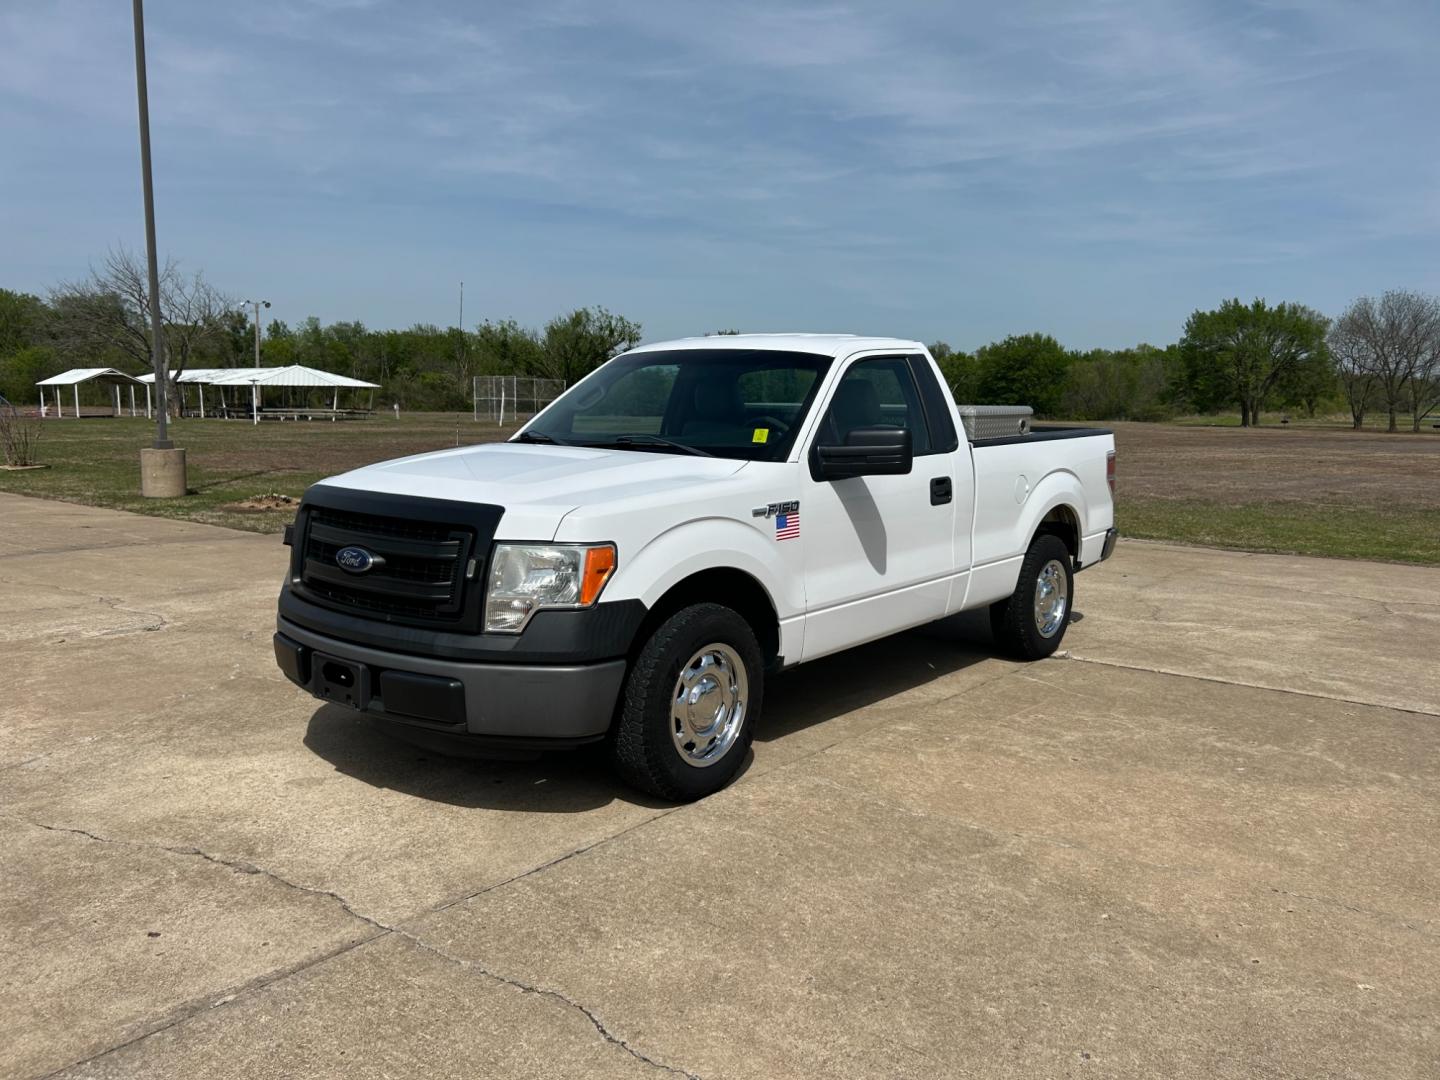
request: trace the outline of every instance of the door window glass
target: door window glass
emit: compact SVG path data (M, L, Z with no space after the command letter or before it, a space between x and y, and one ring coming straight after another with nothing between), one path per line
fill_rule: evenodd
M834 445L843 445L851 430L869 427L892 427L910 430L914 455L919 456L930 452L929 432L910 369L904 358L890 357L858 361L847 370L838 384L821 428L822 439Z

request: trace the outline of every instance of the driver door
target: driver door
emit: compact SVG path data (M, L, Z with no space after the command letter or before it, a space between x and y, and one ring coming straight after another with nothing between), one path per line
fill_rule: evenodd
M955 500L932 501L932 481L950 476L955 455L935 450L914 378L905 356L855 358L842 371L801 464L806 469L801 501L805 533L805 588L807 603L803 656L807 660L945 616L954 571ZM910 474L861 476L837 480L820 479L813 466L815 445L842 445L849 430L879 426L901 427L910 430L915 462Z

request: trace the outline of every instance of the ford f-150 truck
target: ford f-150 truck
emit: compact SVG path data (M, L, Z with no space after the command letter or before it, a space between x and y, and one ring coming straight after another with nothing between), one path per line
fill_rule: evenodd
M572 386L507 442L443 450L360 468L311 486L287 535L292 557L280 595L275 651L283 673L316 697L360 710L409 741L444 751L513 754L607 739L611 760L625 780L664 799L693 800L723 787L739 770L761 715L767 678L790 667L969 609L988 608L998 647L1013 657L1037 660L1058 648L1071 613L1074 572L1109 557L1113 548L1114 441L1109 431L1046 427L1006 437L969 439L935 362L921 343L900 339L786 334L705 337L644 346L614 358Z

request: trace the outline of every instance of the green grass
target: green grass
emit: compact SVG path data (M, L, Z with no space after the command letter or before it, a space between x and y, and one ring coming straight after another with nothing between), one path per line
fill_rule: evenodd
M256 512L233 509L231 504L258 495L274 493L298 497L314 481L369 463L414 453L503 438L514 431L453 414L411 414L398 421L384 417L366 421L267 422L256 427L240 421L184 420L171 425L173 442L187 450L189 496L178 499L145 499L139 493L139 450L153 440L154 424L142 419L44 420L37 458L50 468L25 472L0 472L0 491L62 500L261 532L278 532L293 516L285 511Z
M1290 503L1250 503L1228 505L1192 500L1143 499L1121 502L1117 524L1123 536L1242 550L1376 560L1440 566L1440 510L1396 508L1383 512L1370 509Z

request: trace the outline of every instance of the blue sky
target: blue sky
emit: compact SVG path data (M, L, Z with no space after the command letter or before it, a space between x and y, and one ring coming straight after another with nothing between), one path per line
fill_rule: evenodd
M534 2L497 4L311 0L221 4L150 0L147 13L160 247L238 298L266 295L284 320L357 318L376 327L455 321L457 282L465 280L465 322L512 316L532 325L570 307L598 303L643 322L647 340L731 327L892 333L972 347L1013 332L1045 330L1078 347L1175 340L1187 313L1231 295L1302 301L1334 314L1353 296L1401 286L1440 293L1439 6L1433 0L1029 3ZM0 0L0 286L36 291L81 273L109 244L142 244L129 5L112 0Z

